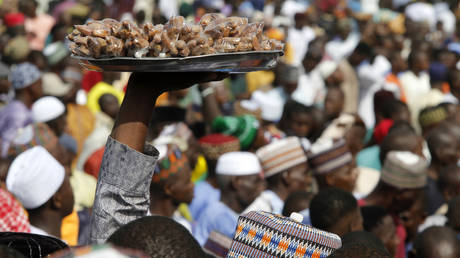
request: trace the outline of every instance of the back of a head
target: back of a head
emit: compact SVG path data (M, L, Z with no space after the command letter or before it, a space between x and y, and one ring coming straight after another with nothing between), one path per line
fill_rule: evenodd
M354 244L344 245L329 256L327 257L332 258L390 258L391 256L387 253L386 252L374 247L368 245L364 243L352 243Z
M377 206L363 206L365 207L361 207L361 213L363 217L363 226L366 231L370 232L380 224L385 216L389 215L388 214L383 207Z
M131 222L121 227L111 235L107 241L116 246L139 250L147 254L151 257L205 257L205 254L198 243L189 232L188 230L170 218L159 216L147 216Z
M25 258L25 256L19 252L14 249L9 247L5 245L0 245L0 257L7 258Z
M338 217L339 218L343 217L349 213L356 210L358 206L356 200L351 193L337 188L325 188L318 193L312 200L310 204L310 213L312 226L323 230L330 231L330 228L334 226L339 221Z
M385 160L388 153L395 150L400 151L411 151L415 148L417 143L415 140L417 136L413 128L407 126L408 124L404 122L395 123L388 133L385 137L380 145L380 151L379 158L382 165Z
M438 226L434 226L427 229L418 235L414 243L414 248L416 253L416 257L421 258L429 258L433 257L442 258L453 258L460 257L460 242L456 235L455 231L447 227Z
M348 233L341 238L342 240L342 245L344 246L351 245L357 243L365 244L365 245L379 250L385 253L389 254L381 240L376 236L369 232L365 231L354 231L356 232L352 232Z
M457 231L460 231L460 195L459 195L450 200L448 204L448 211L446 215L448 219L447 225Z
M298 191L289 195L285 202L282 213L282 215L288 217L290 216L292 212L299 212L304 210L307 209L313 197L313 194L307 191Z

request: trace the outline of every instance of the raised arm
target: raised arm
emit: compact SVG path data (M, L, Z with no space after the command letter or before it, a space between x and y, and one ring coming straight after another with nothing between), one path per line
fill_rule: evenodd
M111 134L107 140L103 160L101 165L91 221L91 242L103 243L113 232L123 225L146 215L149 208L149 188L154 169L159 153L151 146L145 144L149 121L151 117L157 97L163 92L182 89L197 83L223 79L227 74L215 73L133 73L129 79L127 91Z

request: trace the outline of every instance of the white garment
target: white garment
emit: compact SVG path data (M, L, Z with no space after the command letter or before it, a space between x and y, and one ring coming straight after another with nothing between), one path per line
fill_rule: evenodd
M43 230L39 228L35 227L32 225L30 225L30 233L34 234L48 236L52 236Z
M178 5L177 0L160 0L159 4L159 8L162 15L168 19L170 17L178 15Z
M330 56L334 61L339 62L343 59L349 57L359 43L360 39L360 34L356 32L353 32L349 34L349 36L344 40L337 39L328 42L325 47L326 54Z
M361 12L363 13L370 14L374 14L378 12L379 8L379 0L361 0Z
M432 29L435 27L436 21L436 14L434 9L432 5L428 3L418 2L410 4L406 7L405 11L405 15L412 20L416 22L428 22L428 23Z
M324 100L326 93L326 88L323 80L317 68L316 68L307 74L303 74L300 76L297 89L292 93L292 97L294 100L307 106L317 104L322 104Z
M316 37L315 33L313 29L307 26L306 26L301 29L303 30L298 30L293 27L289 28L287 41L292 47L294 52L293 57L292 66L300 66L304 57L307 52L308 48L308 44Z
M442 22L444 31L449 35L451 35L455 32L456 26L456 19L454 14L449 8L448 4L446 3L438 3L434 4L434 9L436 14L437 20Z
M252 211L263 211L272 213L277 214L281 214L284 206L284 201L280 199L278 195L272 191L270 190L265 190L254 200L252 204L249 205L243 213L243 214Z
M419 97L428 93L431 89L430 80L428 73L424 72L420 73L417 77L412 71L408 71L400 75L400 81L406 95L408 105L411 106L417 101Z
M447 218L445 215L436 214L434 215L428 216L423 223L418 228L418 232L421 232L430 227L435 226L444 226L446 223L448 219Z
M391 64L383 55L378 55L374 60L373 64L362 64L357 68L357 72L359 80L359 99L358 114L363 120L367 128L371 128L374 127L375 121L374 106L373 97L374 99L374 94L382 88L385 81L385 76L391 69Z

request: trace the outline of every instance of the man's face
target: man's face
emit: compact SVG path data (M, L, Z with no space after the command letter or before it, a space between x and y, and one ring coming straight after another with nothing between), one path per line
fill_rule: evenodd
M357 155L359 151L361 151L364 147L364 140L366 133L366 128L362 126L355 125L354 124L346 134L345 137L348 146L353 156Z
M338 117L342 111L343 109L344 102L343 96L338 89L332 89L328 91L328 92L325 99L325 110L326 116L330 119L334 119Z
M397 214L399 214L403 212L408 210L419 197L420 197L423 190L421 189L407 189L403 190L398 190L397 194L396 195L390 208L392 213Z
M237 196L241 205L245 207L249 206L259 195L263 191L264 182L261 175L250 175L248 176L241 176L236 178L237 181L236 186Z
M30 86L29 87L31 93L33 98L36 100L37 100L43 96L42 81L40 78L38 81L34 83Z
M182 170L178 172L175 176L169 178L167 184L169 188L170 194L174 200L178 203L190 203L194 196L194 185L191 179L191 169L189 164L187 163Z
M351 193L352 193L355 187L358 174L357 171L356 167L353 163L349 163L351 164L346 165L327 175L326 176L327 183L328 183L330 187L334 187L342 189Z
M313 120L310 114L306 113L299 113L295 114L292 114L292 116L289 122L290 128L289 128L295 136L300 137L307 137L312 129L313 125Z
M373 229L371 233L375 235L380 239L392 256L396 255L395 254L400 241L399 237L396 234L396 227L394 223L393 219L390 215L386 215L381 221L378 226L377 226Z
M60 196L59 197L61 208L60 206L61 216L63 217L67 216L72 213L74 204L74 197L72 189L70 183L69 178L70 177L66 174L63 182L56 194Z
M289 191L293 192L298 191L302 191L306 190L311 186L312 180L312 175L310 171L309 167L307 163L302 163L289 170L289 183L288 181L289 187Z
M11 87L11 84L7 78L0 78L0 94L3 94L8 93Z

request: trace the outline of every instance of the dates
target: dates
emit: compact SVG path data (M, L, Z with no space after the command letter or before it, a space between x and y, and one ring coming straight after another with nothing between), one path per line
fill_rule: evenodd
M145 57L182 57L222 53L227 53L247 51L260 51L281 50L285 47L281 42L267 38L263 33L263 23L248 23L248 18L236 17L226 17L221 14L211 13L204 15L197 24L187 23L182 16L172 16L166 24L157 24L147 23L140 27L133 22L127 20L120 22L113 19L105 19L101 21L90 21L83 25L76 25L74 30L67 37L71 42L70 47L72 54L81 56L97 58L106 57L116 57L123 56L140 58Z

